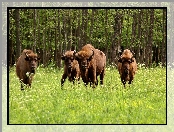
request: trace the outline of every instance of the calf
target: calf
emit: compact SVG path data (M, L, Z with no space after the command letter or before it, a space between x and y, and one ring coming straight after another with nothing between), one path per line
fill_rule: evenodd
M28 85L29 85L30 88L31 86L32 80L35 73L35 69L37 68L38 59L39 60L41 59L31 50L24 49L21 55L17 60L16 65L16 73L19 79L20 79L21 85L21 90L24 90L23 85L23 84Z
M73 51L65 51L67 52L63 55L62 55L61 59L64 60L65 64L64 62L64 72L62 76L61 82L61 86L63 86L64 83L66 78L68 77L68 78L70 82L73 81L73 84L75 80L79 81L80 79L80 71L78 61L74 59L74 54L77 52Z
M90 44L85 44L87 45L83 46L81 50L77 53L75 55L76 60L79 62L80 70L82 79L86 86L87 86L90 81L90 86L92 83L94 88L98 83L98 81L97 76L100 75L100 84L103 85L103 81L105 73L106 62L106 58L105 54L101 51L97 49L96 49Z
M137 70L137 65L136 60L133 56L132 52L130 50L126 49L125 49L122 54L118 61L118 69L121 79L122 82L125 88L125 85L128 80L129 82L127 83L131 84L134 78L134 76Z

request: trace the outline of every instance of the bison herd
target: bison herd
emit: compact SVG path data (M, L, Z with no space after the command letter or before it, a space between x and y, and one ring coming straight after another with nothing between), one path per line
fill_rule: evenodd
M103 85L104 75L105 77L106 61L106 56L103 52L98 49L94 48L91 44L86 44L86 45L82 47L80 51L76 52L75 50L73 51L66 51L61 57L61 58L64 62L64 72L61 79L61 88L62 88L67 77L69 81L75 83L76 80L79 83L81 77L86 87L89 83L94 89L98 84L98 78L96 77L100 76L100 85ZM40 59L32 50L28 50L24 49L21 55L18 59L16 63L16 73L20 80L21 84L21 90L24 90L23 86L27 84L30 88L31 87L32 79L35 73L35 69L37 68L38 60L41 60ZM126 82L128 81L128 84L131 84L134 78L134 76L137 70L137 64L133 52L128 49L125 49L120 55L118 61L118 70L120 75L121 81L125 87Z

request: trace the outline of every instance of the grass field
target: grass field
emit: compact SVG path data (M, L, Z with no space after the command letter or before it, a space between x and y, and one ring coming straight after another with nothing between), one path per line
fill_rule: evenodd
M129 87L127 83L125 90L121 83L119 75L117 69L111 68L107 68L106 73L104 80L104 86L102 87L99 85L94 89L90 87L85 87L82 82L78 85L79 84L73 85L67 80L65 81L64 90L61 90L60 84L60 80L64 70L60 70L52 68L44 68L38 67L37 71L32 84L32 89L28 88L23 91L20 90L20 84L18 79L15 73L15 67L11 67L9 74L9 123L12 124L166 124L166 68L160 68L160 67L148 69L144 68L140 68L135 76L134 83Z

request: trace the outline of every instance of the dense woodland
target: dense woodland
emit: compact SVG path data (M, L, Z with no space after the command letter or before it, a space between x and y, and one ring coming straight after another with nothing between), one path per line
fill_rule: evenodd
M166 50L167 42L166 38L167 24L166 20L167 12L167 8L151 9L146 8L134 9L119 9L115 8L109 9L99 9L95 8L83 9L78 8L70 9L45 9L47 8L39 9L33 9L35 8L28 9L26 8L22 9L16 8L18 9L8 9L8 17L9 21L8 25L9 29L8 50L8 55L9 59L8 62L9 66L13 66L16 60L20 55L24 48L31 49L39 55L41 59L40 63L44 66L52 65L56 67L62 67L61 55L68 50L74 50L79 51L83 45L90 43L96 48L100 49L106 54L107 58L107 64L116 66L117 62L118 52L123 49L128 48L134 51L136 59L138 63L144 64L148 67L161 64L164 66L166 65Z

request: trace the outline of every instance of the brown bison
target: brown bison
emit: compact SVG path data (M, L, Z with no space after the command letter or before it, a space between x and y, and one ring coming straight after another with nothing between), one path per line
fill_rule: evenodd
M79 62L80 70L82 79L86 86L87 86L90 81L90 87L92 83L94 88L97 84L98 86L98 81L97 76L100 75L100 84L103 85L103 81L105 73L106 59L106 58L105 54L101 51L97 49L96 49L90 44L85 44L87 45L83 46L81 50L77 53L75 55L76 60Z
M21 84L21 90L24 90L23 85L24 84L29 85L30 88L31 86L32 80L35 73L35 69L37 68L38 59L39 60L41 59L31 50L24 49L21 55L17 60L16 67L16 73L20 80Z
M129 81L128 84L131 84L132 80L133 81L135 73L136 73L137 69L137 65L136 60L133 55L131 51L127 49L125 49L122 54L118 61L118 69L121 79L122 82L125 88L125 85L128 80Z
M77 52L73 51L66 51L65 54L62 55L61 59L64 60L65 64L64 62L64 72L62 76L61 82L61 86L63 86L64 83L66 78L68 77L68 78L71 83L72 80L74 84L75 80L79 81L80 79L80 71L78 61L74 59L74 54Z

